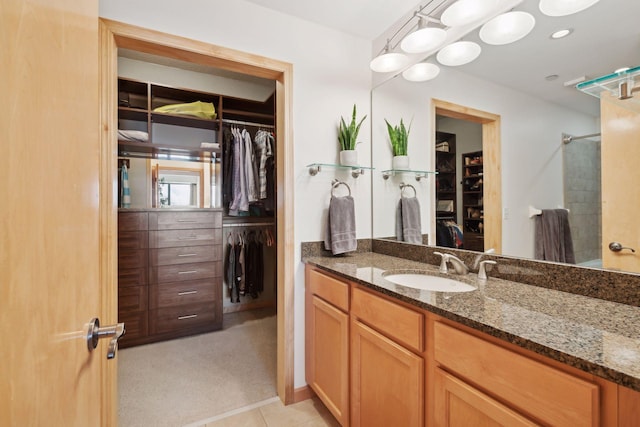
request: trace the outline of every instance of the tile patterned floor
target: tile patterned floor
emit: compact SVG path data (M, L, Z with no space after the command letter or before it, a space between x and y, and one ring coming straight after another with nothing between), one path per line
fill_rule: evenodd
M265 401L263 405L256 407L247 407L245 411L237 413L237 411L227 416L217 417L216 420L199 424L200 427L326 427L339 427L338 423L325 406L317 398L309 399L292 405L284 406L278 398Z

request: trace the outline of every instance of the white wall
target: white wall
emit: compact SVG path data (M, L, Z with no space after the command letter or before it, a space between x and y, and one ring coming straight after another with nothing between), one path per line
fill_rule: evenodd
M354 180L348 173L325 170L311 178L305 165L315 162L334 163L338 159L337 126L340 116L348 117L355 102L361 114L369 111L371 76L368 65L370 58L371 42L264 8L242 0L193 0L185 3L172 0L100 0L100 13L102 17L292 63L293 71L294 195L284 195L288 202L293 196L295 205L295 329L294 348L295 354L294 387L304 386L304 283L303 266L300 260L300 242L322 240L324 211L329 201L331 180L335 177L346 180L350 185L356 201L357 238L371 238L370 178L366 175ZM358 146L359 157L366 166L370 157L369 133L361 130L360 139L365 143ZM363 127L370 123L368 118Z
M598 122L596 118L570 110L517 91L476 78L447 67L435 80L422 83L412 83L398 77L376 88L372 97L372 110L375 117L408 118L415 117L409 141L412 168L433 168L433 147L428 147L427 141L432 141L434 130L429 108L430 102L434 98L500 115L501 121L503 208L509 210L508 218L503 217L503 253L515 256L532 258L534 222L528 216L528 206L532 205L538 208L555 208L563 205L562 147L561 136L563 132L578 135L597 132ZM373 186L373 236L387 236L393 218L389 200L393 200L394 191L374 179ZM388 138L384 129L377 124L372 128L373 166L380 167L389 162ZM429 202L434 181L430 180L428 186L421 183L422 201ZM427 227L430 219L423 214L423 232L431 233ZM432 213L429 204L423 204L423 211Z

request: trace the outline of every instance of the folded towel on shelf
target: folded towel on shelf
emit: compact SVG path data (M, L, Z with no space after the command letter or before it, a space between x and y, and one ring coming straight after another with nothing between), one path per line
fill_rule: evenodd
M335 255L355 251L357 247L355 220L355 205L353 197L349 196L340 197L332 196L330 201L325 239L325 249L330 251Z
M209 102L196 101L191 103L171 104L155 108L153 111L168 114L186 115L204 119L216 119L216 114L214 104Z
M421 244L423 243L421 227L420 206L418 199L415 197L401 197L398 207L396 217L396 235L397 239L404 242Z
M541 214L535 217L535 259L575 264L575 258L571 234L568 217L568 211L565 209L543 209Z
M148 142L148 133L143 131L131 130L122 130L118 129L118 140L137 142Z

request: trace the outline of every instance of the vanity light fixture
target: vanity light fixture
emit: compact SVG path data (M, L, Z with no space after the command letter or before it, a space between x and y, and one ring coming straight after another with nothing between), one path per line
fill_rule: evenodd
M449 27L468 25L485 17L498 5L499 0L458 0L446 9L442 14L440 19L443 24Z
M535 24L535 18L531 14L520 11L512 11L497 16L486 23L482 26L479 32L479 36L482 41L491 45L503 45L511 43L521 39L531 32Z
M428 18L420 17L417 30L407 35L401 42L400 46L403 51L409 53L422 53L438 47L446 40L446 32L443 28L427 27Z
M468 41L459 41L446 46L438 52L436 57L439 63L448 66L458 66L466 64L476 59L481 54L481 48L477 43Z
M416 82L421 82L430 80L436 77L439 73L440 69L437 65L430 63L421 62L413 65L403 72L402 75L406 80Z
M564 29L556 31L550 35L551 40L552 39L560 39L568 36L573 33L573 29L569 28L570 29Z
M597 3L600 0L540 0L539 8L542 13L549 16L556 17L570 15L586 9Z
M409 59L405 54L393 52L390 51L389 42L387 42L382 54L379 55L370 62L370 69L376 72L393 72L401 69L409 63Z

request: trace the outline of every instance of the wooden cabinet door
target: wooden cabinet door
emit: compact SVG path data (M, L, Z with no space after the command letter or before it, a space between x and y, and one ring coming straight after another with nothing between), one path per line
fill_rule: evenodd
M505 406L484 394L470 385L442 370L437 367L434 377L435 388L434 397L434 418L436 427L466 427L470 426L481 427L498 427L502 426L515 427L535 426L537 425Z
M349 419L349 391L348 376L349 362L348 358L349 330L349 319L348 315L314 295L309 295L310 303L306 308L311 310L307 315L307 355L306 380L342 426L348 425Z
M374 427L402 426L407 427L424 426L424 360L415 354L356 320L351 321L351 420L353 426Z

